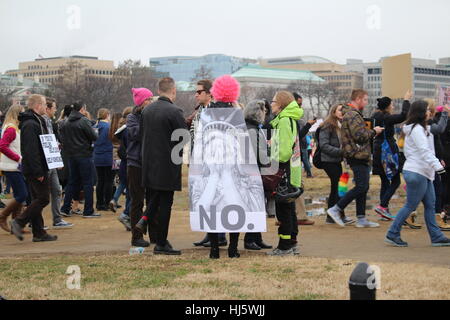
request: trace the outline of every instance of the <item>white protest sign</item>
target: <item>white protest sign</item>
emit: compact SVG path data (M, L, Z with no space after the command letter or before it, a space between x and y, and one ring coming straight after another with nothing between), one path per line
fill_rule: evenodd
M207 108L202 113L197 127L189 170L190 220L192 231L216 233L267 232L264 194L262 181L248 132L245 123L242 110L234 108Z
M45 135L40 135L41 144L43 148L44 153L47 163L49 169L53 169L62 168L64 167L59 148L58 143L54 134L47 134Z

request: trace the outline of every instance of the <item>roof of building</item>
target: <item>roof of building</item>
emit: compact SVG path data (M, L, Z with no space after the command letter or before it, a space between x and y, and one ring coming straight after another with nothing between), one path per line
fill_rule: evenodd
M258 66L254 65L250 65L240 69L231 76L238 78L256 78L279 79L296 81L308 81L310 80L319 82L323 82L324 80L313 73L309 71L299 70L283 69L265 68Z
M264 59L265 62L269 64L322 64L330 64L334 63L334 62L328 59L322 57L316 56L296 56L294 57L288 57L276 58Z

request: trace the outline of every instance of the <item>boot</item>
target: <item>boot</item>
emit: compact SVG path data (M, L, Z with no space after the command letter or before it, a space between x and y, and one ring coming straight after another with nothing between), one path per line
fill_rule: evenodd
M197 247L199 246L203 246L205 243L209 242L209 237L207 232L205 236L201 241L195 242L192 244Z
M210 259L218 259L220 258L220 254L219 247L211 247L210 252Z
M230 244L228 248L228 254L229 258L239 258L240 256L240 255L237 248L238 245L239 233L230 233Z
M436 214L436 221L438 225L442 232L443 231L450 231L450 224L447 224L445 220L444 219L441 214Z
M11 231L6 222L8 216L12 214L13 214L13 219L15 218L14 213L18 212L19 209L21 209L22 205L14 199L12 199L0 215L0 227L7 232L10 233Z
M415 212L411 214L405 222L405 225L411 228L412 229L421 229L422 227L423 226L417 223L416 222L416 217L417 217Z

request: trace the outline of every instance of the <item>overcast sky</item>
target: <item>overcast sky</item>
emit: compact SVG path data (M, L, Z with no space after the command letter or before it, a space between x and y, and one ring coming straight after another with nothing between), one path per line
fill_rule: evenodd
M31 61L39 56L48 57L67 55L89 55L117 62L130 58L139 59L147 65L150 57L174 55L202 55L212 53L221 53L242 57L277 57L303 55L315 55L324 57L339 63L345 63L347 58L359 58L368 62L377 61L380 57L411 52L416 58L431 58L450 57L450 0L420 0L308 0L165 0L161 1L147 0L0 0L0 72L18 68L18 61Z

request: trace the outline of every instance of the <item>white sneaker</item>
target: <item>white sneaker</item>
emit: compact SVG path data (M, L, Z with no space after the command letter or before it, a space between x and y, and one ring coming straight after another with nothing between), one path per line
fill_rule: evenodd
M363 219L358 219L358 221L356 223L355 227L360 228L378 228L380 225L378 223L372 222L368 220L366 219L368 218L361 218Z
M342 220L340 216L340 211L336 204L335 206L327 210L327 213L330 218L337 224L342 227L345 227L345 223Z

